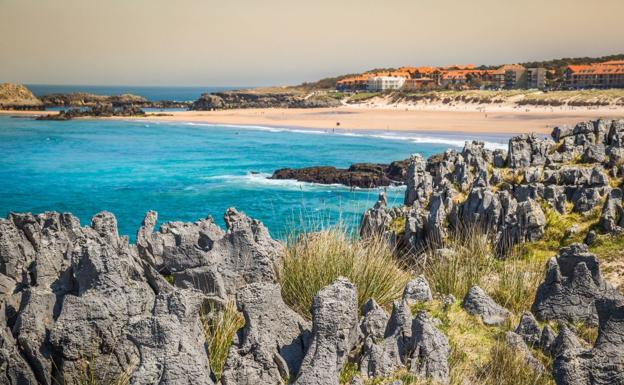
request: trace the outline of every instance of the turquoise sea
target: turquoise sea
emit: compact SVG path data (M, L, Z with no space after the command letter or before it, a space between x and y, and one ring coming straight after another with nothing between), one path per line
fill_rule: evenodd
M5 216L11 211L37 213L51 210L71 212L87 224L92 215L102 210L112 211L118 218L120 232L133 238L146 210L159 211L159 221L193 221L211 215L222 224L222 216L227 207L234 206L266 224L274 237L282 237L294 227L310 222L328 224L340 219L356 226L363 211L374 204L380 190L356 189L266 179L276 168L321 165L346 167L355 162L387 162L408 157L412 153L421 153L426 157L450 148L459 148L467 138L459 134L360 133L262 127L221 126L196 124L84 120L57 122L0 116L0 215ZM400 187L388 189L390 204L401 204L404 190ZM490 147L504 146L505 137L484 137Z

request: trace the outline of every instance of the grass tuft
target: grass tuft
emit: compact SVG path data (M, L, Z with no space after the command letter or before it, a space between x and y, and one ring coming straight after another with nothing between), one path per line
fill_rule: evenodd
M382 237L372 237L363 241L350 237L344 227L338 226L331 229L313 233L303 233L290 236L279 274L284 302L306 318L310 319L310 309L314 295L322 288L330 284L339 276L345 276L358 288L358 307L371 298L382 306L389 307L393 301L400 296L404 287L410 276L394 255L394 251Z
M233 299L228 301L223 308L209 307L202 310L201 319L208 350L211 369L217 380L220 380L225 362L234 336L239 329L243 327L245 323L244 318L237 310L235 301Z

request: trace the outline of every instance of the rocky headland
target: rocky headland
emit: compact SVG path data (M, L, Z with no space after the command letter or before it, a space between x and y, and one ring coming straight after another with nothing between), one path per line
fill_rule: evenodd
M145 112L140 108L131 104L116 106L110 103L98 103L92 106L84 108L70 108L66 110L62 110L57 114L51 114L41 115L36 118L38 120L45 120L64 121L78 118L99 117L97 118L110 117L129 117L146 116Z
M116 108L127 107L152 108L188 108L192 103L188 102L170 101L166 100L160 101L149 101L145 98L141 96L131 94L113 95L112 96L78 92L79 93L60 93L45 95L40 98L45 107L66 107L71 108L94 107L101 105L105 105L109 104Z
M245 108L312 108L335 107L342 105L340 100L324 94L308 93L292 87L285 87L281 88L265 88L245 90L241 90L202 94L200 98L194 102L190 108L191 110L204 111Z
M0 109L13 110L44 110L44 104L36 97L32 93L28 88L22 85L6 83L0 84Z
M396 258L406 263L414 256L446 260L470 245L458 244L451 250L443 242L462 226L476 226L495 241L498 266L516 263L504 251L518 244L537 244L551 231L550 212L562 217L574 214L580 223L556 243L531 293L529 308L517 313L480 285L472 284L459 299L438 288L435 273L413 271L403 290L387 308L378 304L369 292L344 276L335 276L314 294L309 315L295 312L285 301L282 266L288 245L272 239L263 224L233 209L226 210L223 230L210 217L193 223L169 222L156 229L157 213L147 212L133 244L118 233L115 216L107 212L98 213L86 227L69 213L9 214L0 224L0 384L38 384L79 383L86 370L104 383L116 381L122 372L128 384L295 384L299 385L360 384L483 384L457 371L456 364L467 357L473 367L483 358L464 351L466 346L490 344L512 351L523 374L533 373L538 384L579 385L624 384L624 295L604 277L604 264L590 249L601 237L616 236L624 227L622 193L624 120L597 120L555 129L551 139L527 135L511 138L508 151L489 151L479 142L468 142L462 152L448 151L428 159L413 155L408 164L404 207L388 208L382 193L378 203L363 215L360 233L363 242L380 241L395 245ZM204 308L224 309L232 299L243 318L219 372L203 326ZM499 373L502 377L511 363L504 361ZM495 355L484 367L494 370ZM581 229L582 220L592 221L592 226ZM459 279L459 270L448 279Z
M292 179L303 182L326 184L342 184L350 187L369 188L404 184L408 164L408 160L403 160L385 164L359 163L353 164L347 169L338 168L330 166L325 166L311 167L296 169L287 168L276 170L271 177L271 179Z

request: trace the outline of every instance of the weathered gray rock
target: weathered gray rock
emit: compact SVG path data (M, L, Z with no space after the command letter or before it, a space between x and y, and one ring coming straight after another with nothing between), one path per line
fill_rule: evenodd
M508 160L510 168L517 168L540 165L544 165L547 157L554 143L551 139L541 139L533 134L524 134L513 138L509 140Z
M281 245L272 239L262 223L250 218L230 207L226 212L224 217L227 228L225 233L209 218L193 223L172 222L163 224L157 233L152 233L155 213L149 212L137 236L138 248L140 256L154 265L157 270L165 274L178 273L191 269L209 266L222 276L214 278L219 282L198 282L197 289L212 288L220 283L224 285L223 289L227 295L235 295L237 290L247 284L257 282L275 282L277 278L275 267L279 260Z
M493 163L494 167L501 168L505 167L507 162L507 152L501 149L497 149L493 151Z
M564 326L556 340L553 349L554 353L553 374L557 385L591 385L624 384L624 352L621 347L624 342L624 302L620 300L607 299L598 301L597 305L600 322L598 337L592 349L585 348L570 329Z
M513 332L509 331L505 333L505 340L508 346L515 350L520 354L521 354L527 365L528 365L537 372L541 373L545 372L545 368L543 364L537 359L533 355L522 336Z
M362 306L362 318L360 321L360 330L364 338L371 336L375 340L380 340L384 338L384 336L389 317L385 310L381 307L372 299L371 299Z
M533 314L529 312L524 312L521 317L518 325L515 330L516 334L522 337L522 338L528 345L533 346L538 345L540 341L542 336L542 332L538 323Z
M462 303L462 307L469 313L476 316L480 316L485 325L498 325L503 323L511 314L508 310L500 306L479 287L475 285L470 288Z
M152 313L131 324L128 329L129 338L138 348L140 358L137 368L132 372L131 383L136 384L150 384L154 383L167 384L213 385L210 375L210 366L206 352L204 335L199 317L199 313L202 297L198 292L183 290L176 290L169 293L162 293L157 296Z
M538 288L532 310L538 319L545 320L567 320L573 322L581 321L596 324L598 320L595 304L597 300L622 298L621 294L602 278L600 271L598 257L588 252L587 245L578 243L561 249L558 256L548 261L545 279Z
M408 305L412 306L419 302L426 302L432 300L433 298L429 285L424 275L420 275L415 278L409 281L406 285L403 292L403 300L407 301Z
M299 375L294 384L301 385L330 385L339 383L339 373L349 352L357 341L357 325L358 321L357 294L355 287L346 278L340 277L330 285L320 290L315 297L312 305L313 323L311 341L302 363Z
M622 190L618 188L614 188L608 194L603 207L599 224L602 229L606 232L614 233L615 232L622 232L624 225L624 210L622 202L623 197Z
M433 380L438 383L445 384L449 383L449 368L448 359L450 352L450 348L447 337L443 333L437 329L432 321L424 311L420 311L415 318L412 324L412 338L413 342L412 349L410 371L420 377Z
M426 162L420 154L415 154L410 157L410 162L408 168L406 180L406 190L404 204L407 206L411 206L418 202L422 204L428 200L428 198L432 191L432 176L425 170Z
M262 282L248 285L239 291L237 298L237 306L245 318L245 326L239 331L236 339L230 350L222 375L222 384L227 385L277 384L286 382L287 378L294 378L299 370L306 349L305 340L310 328L309 322L307 322L284 303L281 296L281 287L277 284Z

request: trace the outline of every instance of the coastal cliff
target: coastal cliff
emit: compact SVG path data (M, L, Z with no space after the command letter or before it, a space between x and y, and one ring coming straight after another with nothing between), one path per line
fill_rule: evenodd
M34 96L32 92L26 87L22 85L6 83L0 84L0 109L15 110L42 110L44 106L41 100Z

